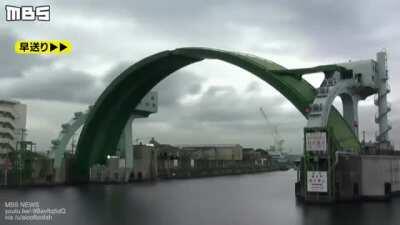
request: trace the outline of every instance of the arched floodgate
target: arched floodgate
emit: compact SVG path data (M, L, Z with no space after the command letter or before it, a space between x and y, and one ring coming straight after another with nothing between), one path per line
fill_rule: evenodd
M86 120L78 141L74 174L81 176L86 180L90 166L96 163L104 163L107 155L113 154L124 126L128 120L129 116L134 108L140 101L152 88L169 75L183 67L207 59L217 59L237 66L255 75L268 83L283 95L306 117L308 113L307 109L314 99L317 92L314 87L302 78L300 73L296 74L271 61L252 55L207 48L181 48L173 50L168 50L147 57L129 67L111 82L94 104ZM332 108L329 118L328 126L332 131L335 138L344 148L356 150L360 148L358 139L337 110Z

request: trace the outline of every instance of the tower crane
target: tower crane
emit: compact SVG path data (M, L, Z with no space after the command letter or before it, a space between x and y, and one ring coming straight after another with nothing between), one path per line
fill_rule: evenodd
M267 124L267 126L271 126L272 128L273 145L273 150L277 151L281 153L282 153L283 149L283 145L285 140L281 138L279 134L277 125L271 123L267 115L262 107L260 107L260 111L265 120Z

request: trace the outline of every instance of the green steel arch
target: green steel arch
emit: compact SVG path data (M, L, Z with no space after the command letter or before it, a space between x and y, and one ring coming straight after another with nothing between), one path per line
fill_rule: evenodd
M82 175L87 175L90 165L97 163L104 163L107 155L113 153L124 126L128 119L131 112L144 96L159 82L175 71L187 65L207 59L218 59L245 69L268 83L285 96L306 118L307 116L306 108L313 102L317 92L308 82L301 78L301 73L295 75L293 71L285 73L285 68L271 61L252 55L206 48L180 48L178 49L164 51L145 58L131 66L114 79L97 100L89 114L82 130L77 146L75 172ZM361 148L358 139L337 110L333 109L330 114L328 126L333 132L335 138L343 148L357 151Z

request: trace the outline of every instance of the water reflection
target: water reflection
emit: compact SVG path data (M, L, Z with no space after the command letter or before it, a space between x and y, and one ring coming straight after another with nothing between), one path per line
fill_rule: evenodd
M190 225L217 224L237 225L248 224L254 225L261 224L285 225L290 224L361 224L365 225L374 224L400 224L400 215L396 211L400 210L400 198L394 199L390 203L378 202L372 202L355 204L323 205L304 205L296 201L294 195L294 183L296 179L295 171L248 175L165 181L154 183L143 183L128 185L114 185L74 187L38 188L32 189L0 190L1 209L4 217L4 201L39 201L41 207L55 208L66 207L67 215L55 216L51 224L136 224ZM24 224L20 222L8 222L0 219L1 224ZM43 224L42 222L28 224Z

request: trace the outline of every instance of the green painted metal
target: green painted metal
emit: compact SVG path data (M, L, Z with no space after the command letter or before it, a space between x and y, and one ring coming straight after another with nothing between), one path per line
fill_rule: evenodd
M306 74L322 72L326 73L327 72L333 72L337 71L343 73L345 73L349 71L349 70L344 67L338 65L332 64L334 65L322 65L314 67L309 68L305 68L291 69L283 70L271 71L278 74L290 74L296 76L300 79L302 75Z
M285 68L271 61L252 55L206 48L179 48L179 49L164 51L148 57L134 64L114 79L97 100L90 112L82 130L77 147L75 172L82 175L87 175L89 166L95 163L105 163L106 155L114 153L123 128L127 121L131 112L144 96L158 83L176 70L193 63L206 59L218 59L245 69L268 83L281 93L307 118L307 107L314 101L316 90L298 74L293 75L293 72L283 72ZM340 143L343 148L359 151L360 147L358 139L337 110L333 109L330 114L328 126L332 128L335 137Z

